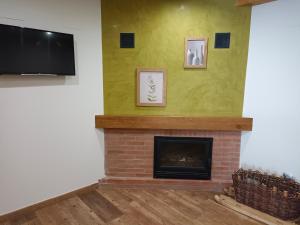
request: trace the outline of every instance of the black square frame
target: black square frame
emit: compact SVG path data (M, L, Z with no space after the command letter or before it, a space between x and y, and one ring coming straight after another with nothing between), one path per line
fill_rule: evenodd
M230 43L231 33L227 32L229 33L216 33L215 36L215 48L230 48Z
M135 34L133 33L120 33L120 48L135 48Z

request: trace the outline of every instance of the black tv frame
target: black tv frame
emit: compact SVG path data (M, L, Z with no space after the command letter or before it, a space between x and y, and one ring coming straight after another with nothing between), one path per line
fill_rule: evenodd
M22 27L4 24L0 24L0 27L10 29L17 31L14 33L20 32L20 34L15 34L16 41L13 45L9 46L5 46L5 43L0 43L0 45L4 46L5 51L2 51L2 55L0 50L0 55L3 61L7 55L8 60L17 60L14 62L19 69L11 69L13 66L7 62L8 63L6 67L0 68L0 75L36 75L45 76L49 75L54 76L76 76L75 56L75 52L74 35L72 34L65 33L53 31ZM30 46L25 46L26 39L26 34L31 33L29 34L34 35L35 31L37 36L43 34L50 37L48 39L47 47L39 51L37 55L31 52ZM47 61L43 61L39 56L41 53L48 56ZM9 47L15 47L14 51L15 55L13 54L9 54ZM60 48L63 41L65 41L64 46L67 51L63 52ZM68 60L67 67L61 62L65 59ZM34 67L35 59L40 67ZM18 43L18 35L20 35L20 43ZM44 40L40 39L38 40L44 41L48 38L43 37ZM44 68L39 64L44 63ZM28 67L28 61L32 65ZM33 46L32 51L34 51L35 46ZM59 47L59 42L61 45ZM56 54L55 58L53 56ZM51 60L51 56L53 57Z

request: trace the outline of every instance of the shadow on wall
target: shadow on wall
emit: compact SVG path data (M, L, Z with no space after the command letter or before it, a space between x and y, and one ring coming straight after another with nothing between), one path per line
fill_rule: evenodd
M0 88L4 88L25 87L46 86L50 86L71 85L78 85L79 83L79 77L78 75L74 76L56 76L46 75L48 76L42 75L28 75L24 76L18 75L1 75L0 78Z

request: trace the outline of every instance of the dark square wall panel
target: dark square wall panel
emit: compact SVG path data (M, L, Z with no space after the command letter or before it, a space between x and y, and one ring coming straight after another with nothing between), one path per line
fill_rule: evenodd
M216 33L215 36L215 48L230 48L230 40L231 34L229 33Z
M135 34L133 33L120 33L120 48L134 48L135 46Z

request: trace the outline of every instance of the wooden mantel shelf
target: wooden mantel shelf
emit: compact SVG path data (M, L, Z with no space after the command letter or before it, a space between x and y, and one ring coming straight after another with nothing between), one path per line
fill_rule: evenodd
M181 130L195 130L218 131L252 131L253 118L229 117L191 117L169 116L119 116L99 115L95 116L96 128L126 129L159 129L168 130L172 129Z
M236 2L236 6L252 6L261 4L268 3L273 1L277 1L275 0L237 0Z

